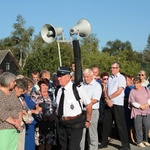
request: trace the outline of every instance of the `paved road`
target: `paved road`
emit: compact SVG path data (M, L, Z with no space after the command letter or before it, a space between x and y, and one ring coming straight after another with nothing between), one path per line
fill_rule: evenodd
M121 144L120 141L119 141L115 139L112 139L114 140L110 143L109 144L107 148L101 149L102 150L116 150L120 148L121 148ZM131 150L144 150L142 149L146 150L150 150L150 147L141 148L136 146L137 145L130 144L131 148ZM99 150L100 150L100 149L99 148Z

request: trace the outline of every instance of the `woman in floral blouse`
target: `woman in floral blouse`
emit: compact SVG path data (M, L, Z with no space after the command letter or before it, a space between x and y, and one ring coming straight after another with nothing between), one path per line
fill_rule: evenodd
M41 79L38 83L39 88L40 86L40 90L32 93L31 98L33 101L41 107L42 107L42 120L38 123L38 127L36 128L36 132L38 128L39 134L39 138L36 144L38 145L39 143L39 146L38 146L40 150L50 150L52 145L55 145L56 143L56 132L54 116L53 98L53 94L49 92L48 93L49 85L49 80L45 78L43 79ZM47 109L44 108L48 107L47 108Z

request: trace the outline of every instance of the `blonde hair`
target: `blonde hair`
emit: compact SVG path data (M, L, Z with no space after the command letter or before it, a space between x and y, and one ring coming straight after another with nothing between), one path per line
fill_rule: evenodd
M140 74L142 73L145 74L146 77L146 72L143 70L141 70L137 73Z

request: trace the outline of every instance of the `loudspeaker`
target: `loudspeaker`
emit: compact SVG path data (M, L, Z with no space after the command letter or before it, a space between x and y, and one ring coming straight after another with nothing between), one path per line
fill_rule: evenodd
M43 39L45 42L50 43L56 40L56 37L62 35L63 31L64 30L60 27L54 27L54 26L50 24L46 24L42 27L41 31L41 35Z
M71 27L70 31L70 35L78 34L80 36L84 38L84 37L88 37L90 35L91 31L91 26L88 20L84 19L80 19L77 23L77 25L76 25L72 27Z

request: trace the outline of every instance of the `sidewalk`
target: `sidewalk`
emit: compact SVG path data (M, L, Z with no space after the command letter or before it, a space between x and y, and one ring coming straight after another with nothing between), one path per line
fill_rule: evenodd
M121 148L121 142L119 140L113 139L114 140L110 143L109 143L108 147L103 149L98 149L101 150L116 150ZM141 148L136 146L137 145L131 144L130 143L131 150L144 150L142 149L146 150L150 150L150 147Z

